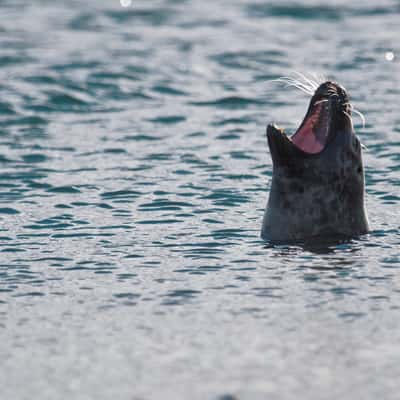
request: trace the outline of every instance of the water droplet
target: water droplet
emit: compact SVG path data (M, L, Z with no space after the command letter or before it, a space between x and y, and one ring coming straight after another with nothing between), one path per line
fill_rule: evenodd
M120 3L122 7L127 7L131 6L132 2L131 0L120 0Z
M385 54L385 59L388 61L393 61L395 57L394 53L391 51L387 51Z

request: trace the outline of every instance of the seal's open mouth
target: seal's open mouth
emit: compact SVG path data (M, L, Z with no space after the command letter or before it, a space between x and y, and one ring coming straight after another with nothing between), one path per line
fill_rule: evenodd
M287 146L296 148L306 154L317 154L323 151L334 136L339 127L349 120L351 113L349 100L345 89L336 83L330 81L326 81L319 86L312 97L310 103L308 110L304 119L297 131L290 137L286 136L283 130L273 125L268 126L267 133L270 132L272 142L277 141L283 143Z
M294 135L290 138L293 143L304 152L313 154L318 153L323 150L327 142L328 138L330 122L330 114L328 100L320 100L311 105L310 109L301 125Z

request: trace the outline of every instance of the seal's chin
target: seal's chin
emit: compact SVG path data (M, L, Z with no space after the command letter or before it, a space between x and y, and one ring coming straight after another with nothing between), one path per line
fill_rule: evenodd
M315 103L307 114L303 122L297 131L290 139L294 145L306 153L313 154L321 152L325 147L328 141L330 121L330 109L327 100L323 100Z

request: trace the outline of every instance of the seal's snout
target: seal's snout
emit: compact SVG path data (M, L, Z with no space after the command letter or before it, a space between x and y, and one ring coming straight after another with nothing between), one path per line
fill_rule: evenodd
M326 81L319 86L315 92L314 96L312 97L320 97L324 98L335 97L342 101L348 101L348 97L347 92L345 88L339 84L333 81Z
M319 86L314 95L311 101L311 104L316 104L320 101L325 102L329 102L330 106L332 123L335 125L335 129L342 130L349 128L352 130L352 122L351 118L352 112L352 107L349 96L345 88L336 82L330 81L326 81Z

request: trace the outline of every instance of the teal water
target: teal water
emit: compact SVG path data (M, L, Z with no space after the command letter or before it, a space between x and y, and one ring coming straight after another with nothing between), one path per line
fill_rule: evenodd
M190 1L178 0L132 1L131 7L122 7L118 1L52 1L2 0L0 10L0 398L5 399L287 399L397 399L400 368L400 215L400 115L398 106L400 91L400 9L398 1L260 1L252 0ZM364 154L367 185L367 204L372 230L368 235L343 243L302 246L272 246L260 240L259 234L271 176L271 162L265 138L265 126L272 121L294 132L307 108L309 99L303 93L269 82L294 70L322 73L346 86L356 108L365 113L366 127L355 118L356 131L368 149ZM395 56L391 62L384 57L390 50Z

